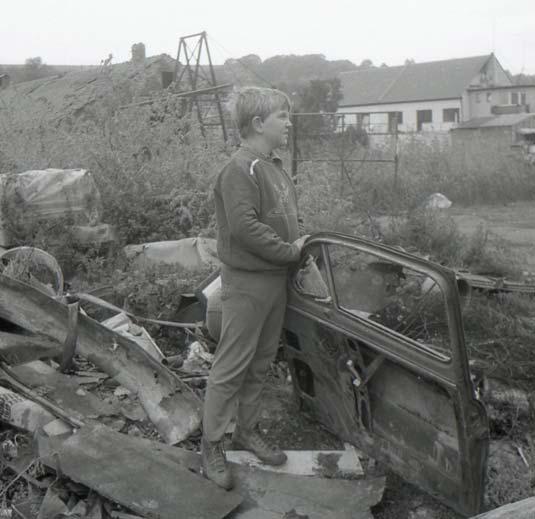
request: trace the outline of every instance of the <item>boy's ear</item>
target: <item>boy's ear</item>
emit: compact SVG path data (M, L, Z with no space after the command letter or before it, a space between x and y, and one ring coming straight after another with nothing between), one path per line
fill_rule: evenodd
M258 133L262 133L263 131L263 121L260 116L255 116L251 121L251 125L254 131Z

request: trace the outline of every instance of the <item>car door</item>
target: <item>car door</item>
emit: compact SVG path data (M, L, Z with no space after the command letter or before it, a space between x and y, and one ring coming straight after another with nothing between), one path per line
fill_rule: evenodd
M469 370L457 286L453 271L401 251L366 240L332 233L321 233L310 237L304 250L303 260L290 277L289 297L283 337L295 391L301 405L337 436L353 444L403 477L464 515L475 515L482 506L488 443L488 421L484 407L476 398Z

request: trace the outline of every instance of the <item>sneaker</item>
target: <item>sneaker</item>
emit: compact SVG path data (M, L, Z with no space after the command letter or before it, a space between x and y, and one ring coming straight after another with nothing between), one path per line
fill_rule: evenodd
M230 468L227 463L222 441L210 442L202 438L201 451L203 474L206 478L211 480L217 485L229 491L233 486L233 482Z
M254 430L246 431L242 430L238 427L236 427L232 439L234 448L238 450L246 450L253 453L265 464L276 466L284 464L287 460L287 457L285 453L277 447L269 445L259 433L258 431Z

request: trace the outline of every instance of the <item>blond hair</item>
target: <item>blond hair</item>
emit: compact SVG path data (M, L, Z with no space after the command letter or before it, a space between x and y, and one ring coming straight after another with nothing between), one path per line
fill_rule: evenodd
M235 91L232 96L229 103L229 107L232 117L241 137L245 138L251 134L253 118L259 116L263 121L271 114L278 110L291 110L291 101L285 93L276 89L257 87L244 87Z

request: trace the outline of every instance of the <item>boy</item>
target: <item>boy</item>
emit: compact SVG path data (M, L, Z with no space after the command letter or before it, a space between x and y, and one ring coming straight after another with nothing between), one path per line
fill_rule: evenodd
M236 93L232 105L233 116L243 143L218 176L214 190L218 236L217 244L221 268L222 331L208 382L204 406L203 421L202 460L204 475L226 490L233 487L232 479L222 446L222 439L238 404L237 426L233 436L234 447L251 451L265 463L276 465L284 464L287 458L282 451L267 444L255 428L260 408L259 399L265 377L277 350L286 306L286 282L288 266L298 261L306 236L299 238L297 212L297 198L293 182L282 167L282 162L272 151L287 144L290 121L290 101L283 92L266 88L246 87Z

